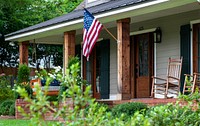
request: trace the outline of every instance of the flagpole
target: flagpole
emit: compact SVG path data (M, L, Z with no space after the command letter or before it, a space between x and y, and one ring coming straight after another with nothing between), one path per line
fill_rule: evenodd
M116 40L118 42L117 38L114 36L103 24L103 28L110 34L112 38Z

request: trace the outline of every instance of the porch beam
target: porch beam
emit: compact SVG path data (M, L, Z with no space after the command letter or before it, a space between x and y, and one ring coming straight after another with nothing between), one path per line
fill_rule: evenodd
M64 50L64 54L63 54L64 56L64 60L63 58L64 62L63 60L64 64L64 72L66 69L69 61L69 57L71 56L75 56L75 39L76 31L72 30L74 31L70 31L64 32L64 42L63 46Z
M119 40L118 44L117 49L118 47L118 80L119 92L118 99L124 100L129 99L131 99L131 88L130 81L131 83L130 74L130 18L125 18L127 19L122 19L117 21L117 26L118 42Z
M26 42L20 42L19 45L19 56L20 62L18 63L23 64L27 64L28 66L28 53L29 41L24 41Z

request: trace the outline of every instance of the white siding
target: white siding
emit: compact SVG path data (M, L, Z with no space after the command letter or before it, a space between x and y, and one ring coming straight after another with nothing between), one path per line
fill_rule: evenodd
M156 71L157 75L166 75L167 63L169 57L176 58L180 57L180 26L182 25L189 24L191 20L200 19L199 11L191 11L193 12L183 13L179 14L165 17L153 20L146 21L138 23L132 24L131 27L131 31L136 31L141 27L143 27L145 29L160 27L161 27L162 33L162 42L157 44L156 45Z
M111 42L110 45L110 95L117 94L117 46L116 42Z

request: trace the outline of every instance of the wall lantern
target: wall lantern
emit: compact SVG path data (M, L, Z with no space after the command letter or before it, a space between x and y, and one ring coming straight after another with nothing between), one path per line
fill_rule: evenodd
M157 43L161 43L162 39L162 32L160 28L161 27L157 27L155 31L154 32L154 42Z

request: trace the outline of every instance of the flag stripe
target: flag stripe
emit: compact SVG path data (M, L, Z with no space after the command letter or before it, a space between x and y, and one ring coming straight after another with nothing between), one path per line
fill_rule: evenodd
M88 35L90 35L89 38L88 42L89 41L90 42L94 39L95 35L97 35L96 31L97 32L98 32L99 24L98 22L95 22L93 26L91 31L88 32Z
M98 38L98 33L96 33L95 35L94 33L93 39L91 41L90 45L89 50L91 50L93 46L93 42L95 44ZM99 31L101 27L96 27L98 28L94 31L97 32ZM92 47L91 48L91 46L92 46Z
M90 53L91 53L93 48L95 45L101 30L103 26L102 25L99 21L95 19L93 15L89 13L85 8L84 11L84 23L83 38L83 54L87 59L88 61L89 57Z
M93 38L90 43L89 46L89 55L91 53L94 46L95 45L98 38L98 34L94 34ZM100 29L100 28L101 27L97 28ZM97 32L98 32L98 31L97 30Z

